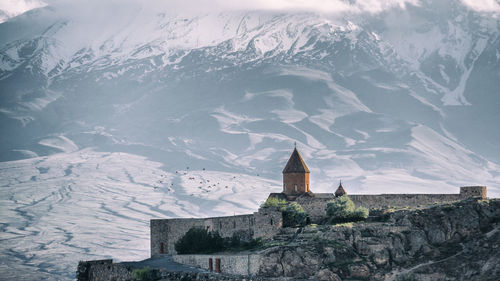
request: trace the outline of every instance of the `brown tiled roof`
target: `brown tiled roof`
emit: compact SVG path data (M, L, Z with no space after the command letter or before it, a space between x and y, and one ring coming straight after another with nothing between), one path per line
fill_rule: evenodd
M297 149L295 148L283 171L282 173L310 173L309 169L308 168Z

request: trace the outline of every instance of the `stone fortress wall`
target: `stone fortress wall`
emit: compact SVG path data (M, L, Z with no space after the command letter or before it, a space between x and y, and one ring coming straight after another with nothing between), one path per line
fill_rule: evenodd
M281 211L261 209L259 212L253 214L222 217L218 217L194 219L189 218L183 219L154 219L150 221L151 249L151 256L162 254L175 254L175 242L179 240L188 230L194 227L198 227L217 232L223 237L231 237L235 235L239 237L243 240L248 240L259 237L270 238L282 227L282 220Z
M420 205L427 205L437 203L444 203L453 202L468 198L486 198L486 186L468 186L466 187L460 187L460 194L390 194L368 195L348 195L358 208L360 206L370 209L383 209L393 207L417 207ZM328 202L337 197L332 193L313 193L294 198L294 201L301 205L308 214L311 222L316 223L325 218L326 214L325 210ZM273 193L269 196L285 199L288 197L281 193Z
M427 205L437 203L446 203L453 202L469 198L486 198L486 186L468 186L464 187L460 187L460 194L390 194L368 195L348 195L351 200L355 203L356 207L362 206L371 209L382 209L394 207L417 207L420 205ZM325 209L328 201L335 199L335 195L331 193L319 193L312 196L304 196L296 198L296 202L300 204L309 215L311 222L317 222L324 218L326 215Z
M206 218L196 219L155 219L150 221L151 233L151 255L164 254L171 254L175 253L175 242L181 238L188 230L194 227L198 227L206 229L210 231L216 231L223 237L231 237L235 234L245 236L241 238L253 237L254 214L249 214L247 215L243 215L223 217Z
M212 271L217 271L215 268L216 261L219 260L220 272L240 275L253 276L257 275L262 262L261 254L191 254L189 255L173 255L172 258L175 262L192 266L204 269L208 271L210 270L210 260L212 260Z
M200 227L212 231L216 231L223 237L231 237L235 234L244 240L256 238L271 238L278 232L282 225L282 213L273 209L260 208L258 212L253 214L223 217L219 217L195 219L157 219L151 220L151 256L163 254L176 254L175 247L175 242L179 239L192 227ZM357 206L362 206L371 209L380 209L394 207L415 207L422 205L453 202L469 198L486 198L486 186L468 186L460 187L460 194L391 194L369 195L348 195ZM295 198L295 202L301 205L308 214L311 222L316 223L322 220L326 215L325 209L328 201L335 199L335 195L331 193L319 193L317 194L309 194ZM269 196L283 198L283 193L274 193Z

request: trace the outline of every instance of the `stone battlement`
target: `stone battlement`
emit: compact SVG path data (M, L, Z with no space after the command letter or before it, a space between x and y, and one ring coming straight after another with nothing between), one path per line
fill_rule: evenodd
M463 186L465 187L460 187L460 196L463 198L477 198L486 199L487 197L487 190L486 186Z
M156 219L150 220L151 237L150 241L151 245L151 256L166 254L175 254L175 244L190 228L197 227L217 232L223 237L228 237L237 236L242 240L250 240L254 238L261 237L269 238L273 236L276 231L281 228L282 224L281 212L263 209L253 214L221 217L203 218Z
M486 199L486 186L467 186L460 188L460 193L456 194L377 194L373 195L357 194L348 195L355 205L365 207L369 209L381 209L393 207L417 207L421 205L439 204L453 202L468 198L477 198ZM308 214L311 222L320 222L326 215L325 209L328 202L336 198L335 193L309 193L296 197L287 196L282 193L271 193L269 197L274 197L282 199L294 201L301 205Z

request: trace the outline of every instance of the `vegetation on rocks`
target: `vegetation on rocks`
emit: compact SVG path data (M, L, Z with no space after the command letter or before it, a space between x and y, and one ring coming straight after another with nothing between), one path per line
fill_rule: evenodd
M308 214L304 210L298 203L294 202L288 202L285 200L273 197L269 197L261 206L263 208L275 208L282 212L283 218L283 227L289 227L302 226L306 225Z
M157 280L157 271L154 270L149 268L150 267L144 267L146 268L138 269L134 269L132 272L132 280L137 281L150 281Z
M262 239L253 239L249 241L244 241L235 235L229 238L222 238L219 233L215 231L211 232L203 228L193 227L184 236L175 243L175 249L180 254L205 254L226 251L241 251L248 250L260 247L262 244Z
M351 199L346 195L340 197L330 201L327 203L326 212L329 219L332 223L352 222L365 220L369 215L369 209L362 207L355 208L355 205Z
M277 208L277 209L282 211L286 208L287 202L286 200L273 197L269 197L265 202L261 204L261 208Z
M184 236L175 243L175 250L180 254L191 254L208 253L212 253L221 251L225 250L225 242L223 238L216 232L211 232L203 228L195 228L190 229Z
M448 205L440 205L418 210L399 210L385 214L387 221L358 224L354 224L350 227L341 227L330 225L315 227L298 228L294 232L284 229L280 235L280 240L285 245L267 249L263 254L260 275L271 277L288 277L321 280L367 280L380 281L387 280L402 281L425 280L452 280L471 281L498 280L500 273L499 259L500 219L500 200L492 200L488 203L468 200Z
M290 202L282 212L283 214L283 226L286 227L302 226L306 225L307 219L307 214L304 210L299 204L295 202Z
M233 237L229 238L224 238L224 239L226 243L225 250L233 252L243 251L245 250L249 250L261 247L263 244L262 238L252 239L248 241L241 240L238 236L234 235Z

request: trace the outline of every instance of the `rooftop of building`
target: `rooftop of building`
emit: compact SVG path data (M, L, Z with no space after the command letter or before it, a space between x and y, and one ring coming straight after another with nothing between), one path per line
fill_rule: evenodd
M295 148L286 165L282 173L310 173L309 169L308 168L297 149L298 148Z

